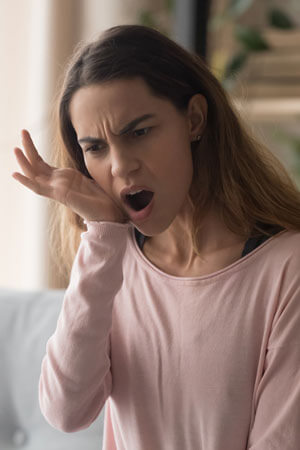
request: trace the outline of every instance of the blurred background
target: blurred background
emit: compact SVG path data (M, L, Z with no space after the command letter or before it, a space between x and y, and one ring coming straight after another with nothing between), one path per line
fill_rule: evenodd
M118 24L142 24L156 28L169 36L188 49L201 55L233 98L242 115L254 132L282 161L299 187L300 185L300 0L172 0L0 0L0 88L1 94L0 117L1 130L0 139L0 184L2 217L0 239L1 252L0 265L0 287L19 289L37 289L65 287L65 281L59 278L49 250L49 203L19 184L11 177L11 173L19 170L12 148L21 145L20 130L24 128L29 130L42 156L49 162L53 132L53 111L57 92L65 65L78 41L92 39L105 29Z

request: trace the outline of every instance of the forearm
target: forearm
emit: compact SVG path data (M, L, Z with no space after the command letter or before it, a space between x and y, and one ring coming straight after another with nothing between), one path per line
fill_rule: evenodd
M39 394L40 406L43 414L49 423L56 428L66 431L75 431L90 425L100 412L111 390L111 380L109 350L109 334L111 329L113 300L123 282L122 262L126 246L126 237L129 228L125 225L104 222L100 223L88 223L88 231L81 236L81 242L72 269L70 282L65 294L62 309L59 316L55 333L47 342L46 353L42 363L39 387Z

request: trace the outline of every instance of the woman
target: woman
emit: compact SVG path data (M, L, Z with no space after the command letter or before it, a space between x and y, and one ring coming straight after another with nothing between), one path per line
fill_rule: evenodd
M41 411L55 428L69 432L89 427L105 405L104 449L152 450L157 449L187 450L296 449L300 441L300 355L298 350L300 333L300 194L279 161L248 134L220 85L202 61L156 31L135 25L114 27L102 34L98 40L79 49L69 65L59 102L60 168L48 165L41 159L27 131L22 132L24 151L16 147L15 154L24 174L14 173L16 179L35 192L55 200L73 213L62 239L72 241L77 252L56 330L48 342L42 365L39 389ZM70 230L70 224L80 236L79 246Z

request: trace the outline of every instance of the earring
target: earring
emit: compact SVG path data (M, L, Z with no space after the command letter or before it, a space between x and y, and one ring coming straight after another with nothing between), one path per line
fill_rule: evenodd
M201 137L201 135L197 135L193 141L192 142L200 141Z

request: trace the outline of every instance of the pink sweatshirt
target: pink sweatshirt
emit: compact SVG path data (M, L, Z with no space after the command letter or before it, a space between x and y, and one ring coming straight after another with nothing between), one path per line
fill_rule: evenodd
M155 267L143 254L136 242L133 225L108 222L86 222L88 231L81 234L81 243L77 253L55 333L48 341L42 365L39 388L40 407L44 416L53 427L68 432L84 429L94 421L105 405L104 437L103 450L300 450L300 232L283 231L269 239L250 253L229 266L212 274L198 277L183 278L169 275Z

